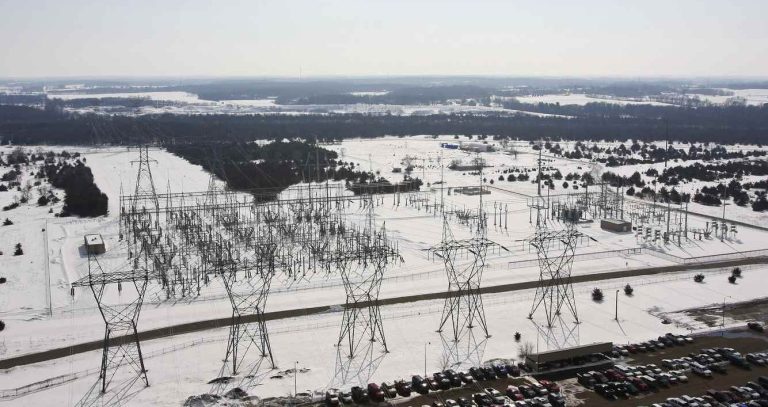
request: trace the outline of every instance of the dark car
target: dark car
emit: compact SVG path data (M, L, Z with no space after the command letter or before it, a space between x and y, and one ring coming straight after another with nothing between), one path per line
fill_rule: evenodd
M494 371L499 378L505 378L509 375L506 368L503 364L495 364L492 366Z
M462 371L458 373L459 378L461 379L462 383L469 384L471 384L475 382L475 381L474 377L470 374Z
M457 400L458 405L461 407L475 407L476 405L474 402L464 397L459 397Z
M440 386L436 380L431 377L426 377L425 380L428 384L429 390L434 391L436 391L441 390Z
M381 389L379 385L375 383L369 383L367 387L367 392L370 399L377 402L383 402L385 399L385 392Z
M381 390L383 391L385 396L388 398L393 398L397 397L398 394L396 388L392 385L391 385L387 382L383 382L380 386Z
M490 407L494 405L494 401L493 400L488 394L484 393L476 393L472 395L474 402L478 404L480 406L486 407Z
M344 404L352 404L353 400L351 392L345 392L341 391L343 392L339 392L339 400Z
M625 381L623 384L626 393L633 396L638 395L640 391L639 390L634 384L629 381Z
M594 378L590 373L577 373L577 379L578 383L585 387L590 388L592 388L597 382Z
M518 386L519 391L521 392L526 399L535 397L536 395L535 391L529 386L527 385L522 385Z
M719 363L712 363L714 364L709 364L707 367L713 372L723 374L727 373L727 370L724 365L723 365Z
M412 389L409 383L408 383L403 380L399 380L395 382L395 389L397 390L397 394L403 397L408 397L411 395Z
M325 396L325 404L330 407L334 407L339 405L340 404L339 393L337 389L330 389L326 391Z
M421 394L427 394L429 391L429 384L424 378L419 375L413 375L412 378L411 386L413 390Z
M469 370L469 374L471 375L473 379L477 381L481 381L486 380L485 372L480 368L475 367L471 367Z
M484 374L485 374L486 380L493 380L497 378L497 376L493 368L486 366L485 366L481 368Z
M440 390L447 390L451 388L452 386L451 382L442 372L438 372L433 374L433 378L437 385Z
M601 384L596 384L594 387L594 391L598 394L608 399L615 399L616 397L615 392L612 387L607 384L605 384L599 383Z
M443 375L449 380L452 387L461 387L463 383L461 378L458 373L451 369L450 369L443 371Z
M548 396L548 400L552 406L557 407L564 407L566 402L565 403L565 398L561 395L560 394L550 393Z
M507 364L505 367L509 376L516 377L520 376L521 371L519 367L513 364Z
M354 402L359 404L364 403L368 403L369 399L367 391L359 386L355 386L351 388L352 398Z
M759 332L764 332L764 328L763 325L758 322L749 322L747 325L749 329Z

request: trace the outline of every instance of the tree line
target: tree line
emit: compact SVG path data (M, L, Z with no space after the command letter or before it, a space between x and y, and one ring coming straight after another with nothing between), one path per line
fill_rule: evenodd
M483 114L446 114L405 116L354 114L306 115L145 115L140 117L67 114L54 107L44 110L21 106L0 105L0 139L17 144L137 144L149 142L168 144L205 140L234 141L301 139L336 140L361 137L424 135L491 135L501 138L527 140L625 140L629 139L647 141L665 139L686 142L746 143L762 144L768 135L768 107L746 106L709 107L700 109L660 106L590 104L584 107L563 106L551 108L553 112L574 117L544 116L505 113Z

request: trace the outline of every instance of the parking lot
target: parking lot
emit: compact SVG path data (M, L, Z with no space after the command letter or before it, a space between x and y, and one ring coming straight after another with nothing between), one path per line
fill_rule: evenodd
M545 407L561 405L574 406L650 406L656 403L663 403L670 398L682 396L703 397L711 389L728 391L731 386L744 386L750 381L762 393L759 376L768 376L768 366L760 364L759 353L768 350L768 337L763 333L740 328L722 334L716 333L683 340L684 336L671 336L671 345L654 347L664 336L643 343L648 347L641 351L642 344L614 346L614 368L580 372L578 376L598 375L609 376L605 382L587 381L583 378L568 378L547 383L546 374L537 374L538 380L521 371L522 377L514 374L483 377L482 371L475 369L470 372L456 372L457 376L465 374L467 381L456 377L456 383L449 385L441 372L434 376L430 373L424 382L421 393L417 392L418 384L406 377L401 384L406 384L412 392L409 397L404 397L391 381L393 397L382 397L382 401L355 402L349 399L340 400L341 404L384 404L408 406L465 407L504 405L509 406L540 406ZM730 394L736 398L741 390L733 388ZM759 398L768 398L768 385L764 394ZM435 383L442 378L444 386ZM492 367L486 366L487 370L494 371ZM632 352L626 352L631 346Z

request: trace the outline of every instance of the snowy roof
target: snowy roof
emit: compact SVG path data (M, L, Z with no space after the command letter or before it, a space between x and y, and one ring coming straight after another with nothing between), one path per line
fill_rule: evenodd
M89 234L84 236L84 238L86 245L102 245L104 244L102 236L99 234Z

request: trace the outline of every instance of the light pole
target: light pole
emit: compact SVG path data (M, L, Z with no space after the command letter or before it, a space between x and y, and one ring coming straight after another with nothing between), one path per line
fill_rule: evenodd
M295 362L294 373L294 398L296 397L297 393L297 384L298 366L298 361Z
M725 234L726 230L725 225L725 213L727 202L725 202L725 195L723 195L723 211L721 223L721 229L720 238L721 242L724 241Z
M425 380L427 376L427 345L432 343L430 342L425 342L424 347L424 376Z
M721 333L721 336L724 336L725 316L726 304L726 298L734 298L730 296L727 296L723 298L722 312Z
M618 301L619 291L621 291L617 289L615 293L615 319L618 323Z

